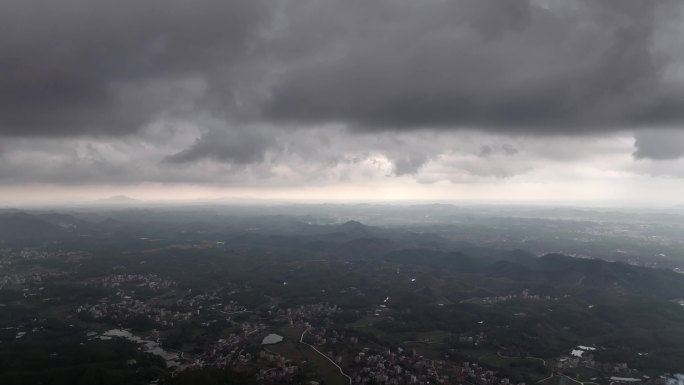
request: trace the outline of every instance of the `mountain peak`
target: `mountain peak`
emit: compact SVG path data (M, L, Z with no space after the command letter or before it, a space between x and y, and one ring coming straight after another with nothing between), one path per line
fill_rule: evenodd
M360 222L354 220L350 220L340 225L347 228L365 228L366 226Z
M132 198L129 197L125 195L117 195L106 198L97 200L97 202L106 203L131 203L140 202L139 200Z

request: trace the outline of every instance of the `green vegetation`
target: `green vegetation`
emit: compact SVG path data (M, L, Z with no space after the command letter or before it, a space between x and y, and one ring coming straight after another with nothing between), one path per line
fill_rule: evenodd
M117 384L148 384L154 380L169 384L253 383L260 369L273 364L259 358L266 329L285 335L285 341L265 348L295 362L307 362L288 381L322 380L326 384L348 384L335 365L299 341L304 325L288 319L288 313L306 305L336 305L340 310L314 318L319 328L344 334L346 339L330 350L348 363L360 349L404 349L451 366L463 361L476 362L516 381L536 382L549 376L559 358L580 345L595 346L594 361L601 364L626 363L631 369L653 377L680 370L684 357L684 308L676 301L684 297L684 276L670 270L554 254L539 257L517 249L489 246L504 241L486 233L490 226L503 226L502 233L529 236L533 230L550 237L561 230L543 228L549 221L521 220L528 229L516 228L511 220L498 218L485 223L456 226L469 229L471 240L495 239L490 242L469 243L447 223L415 228L377 228L355 222L321 225L308 218L279 216L263 218L181 220L171 214L149 213L133 221L120 212L116 220L89 223L81 237L63 233L50 216L9 216L21 226L39 226L47 231L45 238L9 233L2 268L7 283L0 290L0 384ZM227 370L218 365L181 370L174 376L160 357L145 353L135 344L122 339L100 340L86 333L125 328L142 338L160 342L162 348L185 353L184 364L208 357L207 351L228 360ZM599 365L591 369L578 364L561 372L580 381L607 377L607 371ZM560 223L568 233L600 229L596 223ZM617 246L616 236L587 242L586 246L598 250ZM139 278L106 281L112 277L147 277L155 275L151 283ZM570 241L560 238L555 244L561 250ZM238 341L229 347L217 346L218 341ZM439 235L414 229L439 231ZM558 382L556 376L543 384Z

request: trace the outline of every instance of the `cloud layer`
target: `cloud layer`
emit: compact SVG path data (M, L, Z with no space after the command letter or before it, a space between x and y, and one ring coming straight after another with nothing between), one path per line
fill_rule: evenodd
M562 174L590 178L625 173L679 178L684 148L684 43L678 38L684 30L684 6L677 0L527 0L502 2L497 0L285 0L274 3L260 0L123 0L104 2L85 0L8 0L0 6L0 184L45 183L61 184L176 183L221 183L231 185L290 185L331 184L343 181L400 179L423 184L493 182L513 178L550 178L548 171L565 164Z
M678 123L682 121L683 83L667 79L668 68L681 65L663 31L671 22L681 23L680 7L676 2L610 1L521 1L509 2L473 0L469 1L357 1L332 3L316 1L308 13L295 12L276 39L277 46L296 46L306 36L316 36L315 40L299 49L309 60L284 61L283 70L275 77L270 96L262 109L264 115L273 119L300 123L345 122L360 129L414 129L419 126L452 129L467 127L505 132L522 132L540 134L571 134Z
M233 118L302 124L345 123L360 129L471 128L552 133L569 133L682 123L682 104L681 60L670 32L682 23L681 6L677 1L644 2L639 0L559 1L431 0L418 2L406 0L339 1L325 0L285 1L276 6L257 0L204 1L170 0L99 2L80 0L26 0L3 2L0 20L4 29L0 59L3 72L0 128L5 135L126 134L166 115L195 109L221 111Z
M210 89L203 85L214 79L227 91L233 81L231 74L233 63L249 49L248 45L266 20L262 2L258 0L203 1L199 3L185 0L167 0L96 2L85 0L8 0L0 5L1 44L0 64L3 74L0 83L0 133L12 136L120 135L136 131L166 114L179 113L201 107Z

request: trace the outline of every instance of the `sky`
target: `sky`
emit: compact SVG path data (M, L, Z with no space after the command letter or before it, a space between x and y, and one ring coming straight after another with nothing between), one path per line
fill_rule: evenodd
M1 0L0 9L0 199L5 205L90 200L121 194L144 200L183 200L239 198L302 200L588 202L684 205L684 2L677 0L183 0Z

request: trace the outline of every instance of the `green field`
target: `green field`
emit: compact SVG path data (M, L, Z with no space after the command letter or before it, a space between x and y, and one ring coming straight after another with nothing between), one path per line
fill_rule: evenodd
M483 364L494 368L501 371L520 376L525 376L532 380L537 381L547 377L551 374L551 368L543 365L543 364L540 360L532 358L512 358L500 356L494 351L478 355L478 361ZM483 352L474 351L475 355Z
M303 329L291 328L284 328L278 331L286 338L283 342L268 347L269 350L277 353L291 360L299 362L305 361L309 364L311 369L327 384L336 385L349 385L348 379L340 374L339 369L330 362L315 351L309 346L299 343L299 338Z
M592 381L592 378L602 377L602 373L595 369L584 367L577 367L579 368L568 369L561 371L567 376L578 380L583 382Z

